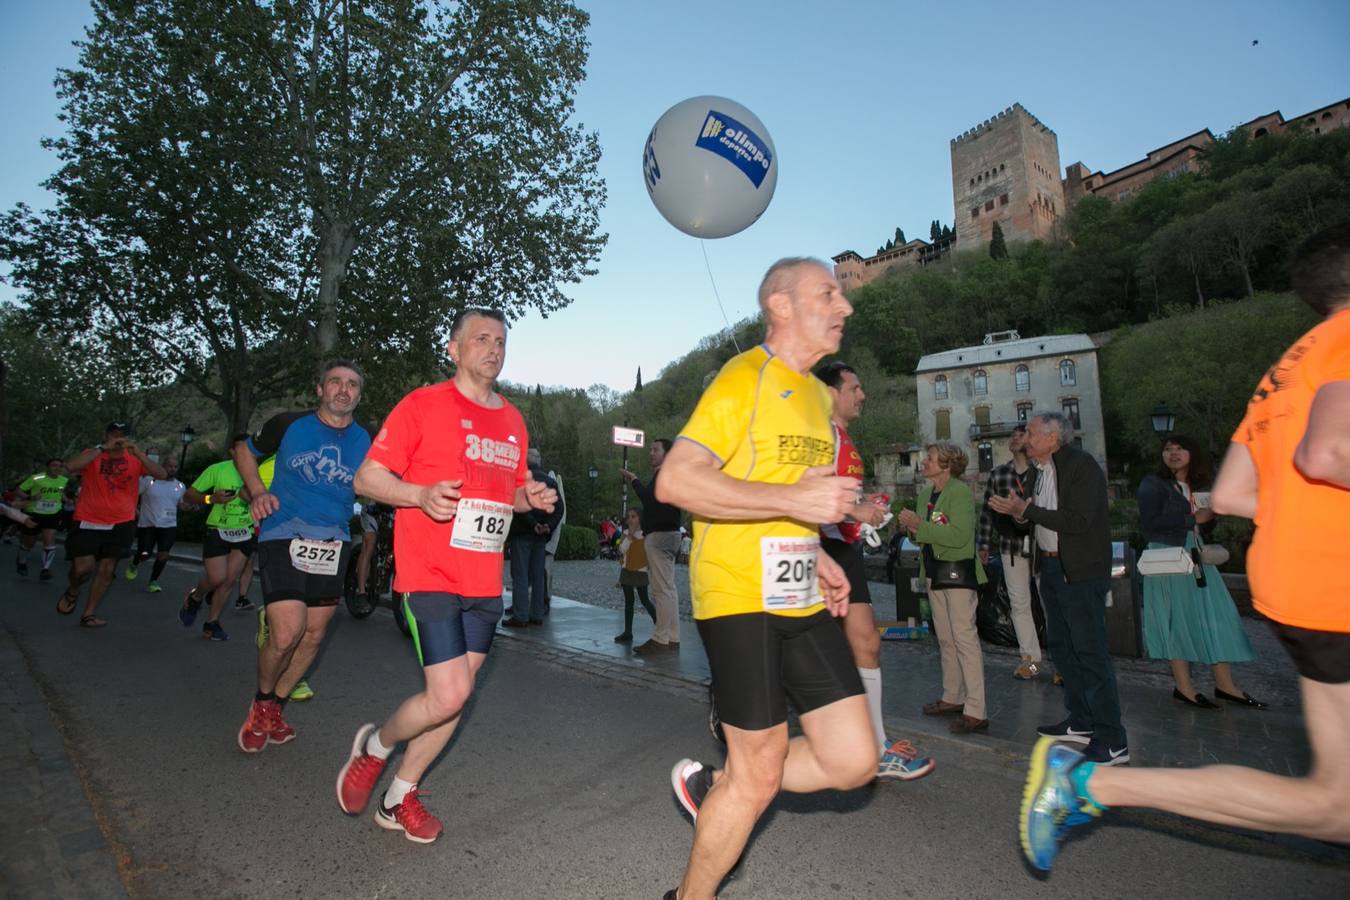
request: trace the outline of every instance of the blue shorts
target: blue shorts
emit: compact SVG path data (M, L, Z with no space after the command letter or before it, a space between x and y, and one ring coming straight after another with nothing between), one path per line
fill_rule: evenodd
M403 595L402 613L408 622L421 665L427 667L458 658L469 652L487 654L492 644L497 624L503 613L502 596L471 598L444 592L412 592Z

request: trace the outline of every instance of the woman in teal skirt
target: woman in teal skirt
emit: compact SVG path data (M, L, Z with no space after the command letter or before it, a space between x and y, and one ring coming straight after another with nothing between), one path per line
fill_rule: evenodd
M1194 688L1191 678L1191 662L1212 665L1216 697L1231 704L1259 708L1266 706L1239 688L1233 680L1231 663L1251 661L1255 657L1232 599L1216 567L1204 566L1204 587L1200 586L1194 574L1143 576L1144 640L1150 658L1169 659L1175 684L1173 698L1179 702L1206 709L1219 709L1219 704ZM1196 526L1212 521L1214 516L1202 491L1209 486L1209 473L1199 446L1186 436L1174 435L1164 441L1160 471L1144 479L1138 490L1139 522L1149 548L1196 547Z

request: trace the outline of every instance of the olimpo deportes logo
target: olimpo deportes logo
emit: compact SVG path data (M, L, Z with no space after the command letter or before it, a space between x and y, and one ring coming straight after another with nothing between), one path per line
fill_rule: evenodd
M695 145L724 157L738 167L758 189L771 167L773 155L766 141L762 140L754 131L730 116L710 109Z

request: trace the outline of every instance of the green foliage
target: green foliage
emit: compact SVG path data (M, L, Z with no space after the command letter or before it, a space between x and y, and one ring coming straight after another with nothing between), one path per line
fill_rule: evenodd
M598 551L599 535L596 530L585 527L570 525L564 525L558 543L555 559L560 561L577 560L590 560L596 558Z
M1109 506L1109 515L1112 539L1125 542L1138 551L1144 549L1145 545L1138 521L1138 508L1137 501L1131 498L1123 498L1112 501Z
M1009 256L1004 234L999 223L995 222L993 226L989 250L989 254L991 258L997 260L1005 259Z

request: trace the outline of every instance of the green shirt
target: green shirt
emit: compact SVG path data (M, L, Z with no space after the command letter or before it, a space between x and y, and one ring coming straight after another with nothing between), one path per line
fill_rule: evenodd
M194 490L204 494L209 494L220 491L240 491L243 486L243 481L232 460L225 460L209 466L191 485ZM251 530L255 527L249 509L249 504L237 496L226 504L212 505L206 524L210 527L226 530L247 528Z
M69 480L67 476L50 476L46 474L39 474L30 477L19 486L19 490L26 494L29 498L23 510L28 514L49 515L61 512L64 493Z

